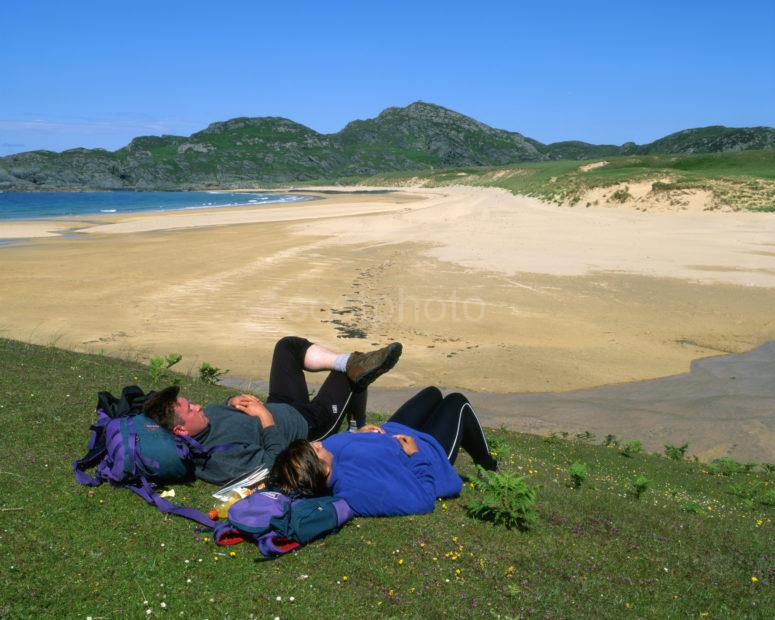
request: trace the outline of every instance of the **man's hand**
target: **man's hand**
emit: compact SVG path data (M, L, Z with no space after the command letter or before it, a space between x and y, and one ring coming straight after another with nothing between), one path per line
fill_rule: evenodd
M419 452L416 442L414 438L410 436L401 434L393 435L393 437L397 439L403 450L407 456L410 456L418 452Z
M373 424L367 424L362 427L356 430L355 432L362 433L374 433L385 434L385 431L380 427Z
M249 394L243 394L236 396L232 397L227 401L230 406L236 408L240 405L246 406L251 403L261 403L260 399L253 395Z
M234 408L252 417L257 417L264 428L275 425L274 419L271 413L258 398L252 395L243 394L229 399L228 404Z

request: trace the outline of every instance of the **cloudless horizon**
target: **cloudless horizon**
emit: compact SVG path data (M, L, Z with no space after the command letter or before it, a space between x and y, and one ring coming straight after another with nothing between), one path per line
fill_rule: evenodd
M576 139L599 144L646 143L682 129L711 125L775 127L775 2L761 0L724 3L657 1L639 5L617 2L579 3L560 1L544 6L512 2L359 3L348 1L327 4L302 2L273 6L241 0L217 4L202 1L118 4L86 0L76 3L8 0L3 6L3 32L0 45L0 155L39 149L59 151L76 147L118 149L139 135L190 134L214 122L242 116L283 116L322 133L336 133L352 120L376 117L383 109L420 100L452 109L494 127L517 132L545 143Z

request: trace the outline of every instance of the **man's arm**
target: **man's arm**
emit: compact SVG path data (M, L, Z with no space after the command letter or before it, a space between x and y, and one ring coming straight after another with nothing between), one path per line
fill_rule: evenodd
M242 395L232 398L229 402L231 406L249 416L258 418L262 428L261 434L263 443L263 449L265 453L265 462L267 467L271 467L276 457L286 446L285 440L276 425L272 414L257 397L250 395Z
M257 397L250 395L244 394L238 396L232 397L228 402L230 406L250 416L258 418L261 424L264 429L275 425L274 419L271 413Z

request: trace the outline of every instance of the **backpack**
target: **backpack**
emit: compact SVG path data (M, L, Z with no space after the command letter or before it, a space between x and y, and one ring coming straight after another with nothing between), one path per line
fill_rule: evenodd
M213 538L218 545L231 545L246 541L255 542L264 557L271 558L286 554L309 542L336 530L353 517L353 512L345 500L330 496L322 497L293 499L276 491L260 491L236 502L229 508L227 520L214 529Z
M193 456L207 456L210 452L228 449L232 444L219 445L208 449L190 437L176 435L161 427L153 420L142 414L142 405L153 393L146 394L137 386L124 387L120 400L108 392L99 392L97 407L97 422L91 426L92 435L87 446L87 453L82 459L73 461L72 466L77 481L83 485L98 486L104 482L133 491L162 512L186 517L210 528L216 527L217 523L199 511L192 508L180 507L159 496L154 489L154 485L193 480ZM94 477L84 471L95 467Z

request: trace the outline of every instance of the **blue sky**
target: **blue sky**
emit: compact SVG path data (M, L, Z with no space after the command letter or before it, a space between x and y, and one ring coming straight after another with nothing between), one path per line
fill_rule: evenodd
M775 125L775 7L774 1L556 2L541 6L533 2L319 2L197 1L133 2L4 0L0 13L0 155L41 148L59 150L81 146L117 149L137 135L170 133L187 135L215 121L241 116L284 116L324 133L336 132L351 120L376 116L382 109L421 100L442 105L499 128L515 131L544 142L579 139L597 143L648 142L679 129L715 124L744 126Z

